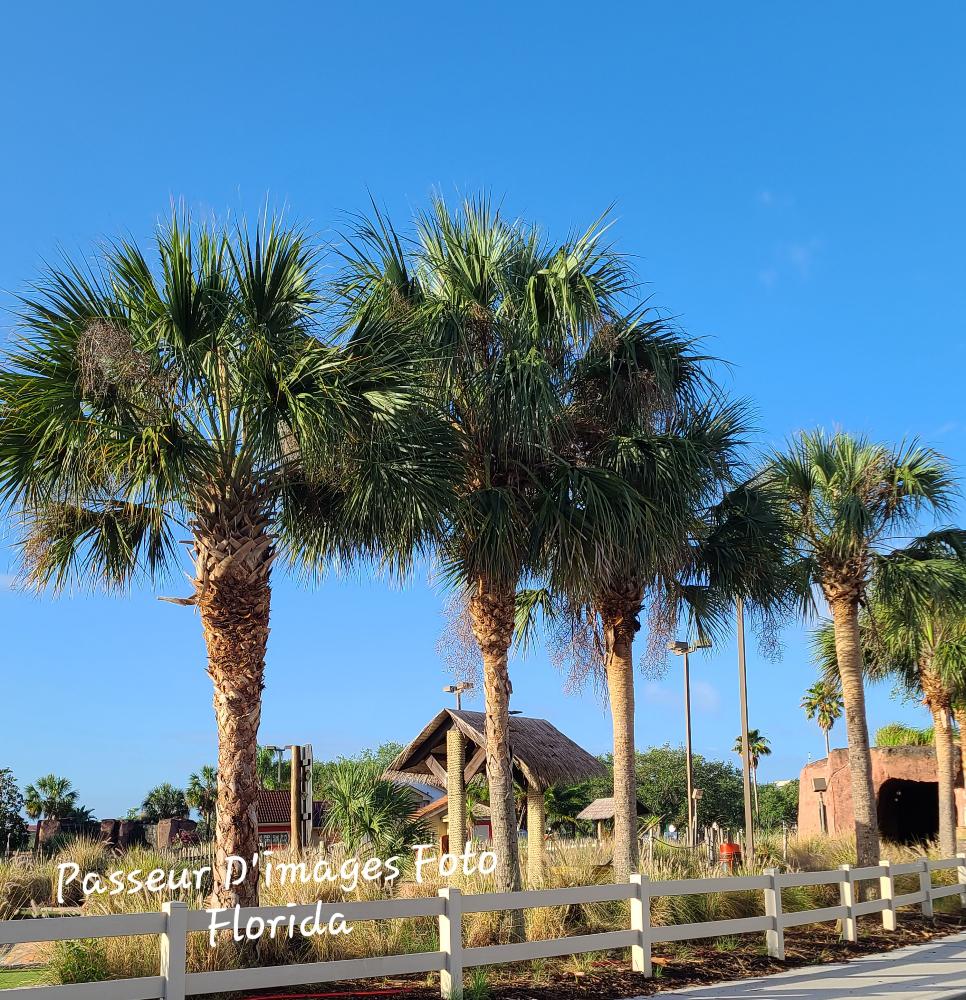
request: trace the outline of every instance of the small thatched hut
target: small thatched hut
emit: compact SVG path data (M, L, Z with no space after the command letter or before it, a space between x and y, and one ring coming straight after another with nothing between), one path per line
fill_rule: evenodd
M604 822L613 821L615 813L614 801L613 797L602 797L594 800L577 815L576 819L583 821L592 821L596 823L597 836L598 840L603 839L605 831Z
M462 850L467 828L465 785L485 767L485 717L482 712L442 709L390 765L386 773L386 778L413 777L446 789L448 797L448 845ZM510 716L510 745L515 778L527 791L528 871L532 884L542 878L542 849L545 827L544 793L547 788L560 783L572 783L602 776L607 772L599 760L567 737L546 720L517 716Z

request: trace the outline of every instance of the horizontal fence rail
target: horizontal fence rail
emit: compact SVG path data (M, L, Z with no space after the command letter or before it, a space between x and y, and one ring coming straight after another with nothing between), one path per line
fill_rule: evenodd
M843 940L857 941L859 917L880 913L885 930L896 930L897 908L918 904L924 916L932 916L934 901L956 895L966 908L966 854L949 859L918 861L894 865L886 861L863 868L844 866L835 871L780 873L773 868L760 875L653 881L636 873L625 883L503 893L463 894L456 887L441 889L437 897L334 903L240 909L239 924L255 917L264 920L340 915L348 922L420 917L438 920L439 951L205 972L187 973L187 934L209 931L210 912L189 909L183 902L164 903L160 912L88 917L34 918L0 921L0 945L150 935L159 936L160 966L159 976L72 985L32 987L4 990L3 1000L183 1000L190 996L368 978L438 972L443 1000L456 1000L462 993L465 968L629 948L632 970L650 977L652 944L764 932L769 956L785 960L784 931L791 927L840 920ZM630 928L551 939L474 947L463 946L463 914L625 901L630 903ZM650 923L652 898L738 891L761 891L764 915L684 924L658 925ZM805 910L783 911L783 889L837 885L840 904ZM953 869L958 873L955 885L933 886L932 874ZM864 882L878 883L878 898L862 900L856 886ZM896 894L896 879L916 876L917 890Z

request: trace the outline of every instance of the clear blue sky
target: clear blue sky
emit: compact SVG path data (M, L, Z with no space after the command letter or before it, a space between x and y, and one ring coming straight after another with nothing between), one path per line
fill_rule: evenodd
M966 10L956 3L732 4L421 3L417 4L17 4L6 9L0 55L1 189L0 283L5 307L59 245L73 252L120 231L144 240L175 198L200 211L254 213L267 195L325 235L373 195L401 220L437 187L448 195L485 188L561 236L615 203L615 238L636 259L653 299L733 364L730 388L757 401L764 447L803 427L838 426L891 440L918 434L964 464L966 451L961 372L966 361L966 132L964 119ZM0 762L25 782L51 770L68 775L98 816L122 813L162 779L182 784L191 770L214 759L215 734L199 622L191 611L159 603L149 587L127 596L28 597L9 590L0 592L3 685L0 694ZM277 578L262 725L263 742L311 741L319 757L412 737L442 702L446 677L436 652L443 598L421 579L401 591L365 580L330 580L311 592ZM813 675L800 630L789 631L782 662L751 659L751 719L777 746L761 770L767 778L794 776L822 739L797 706ZM516 708L551 720L594 752L607 750L610 734L604 707L591 693L571 698L544 655L512 664ZM738 731L734 648L733 643L696 662L695 740L699 751L725 757ZM641 681L637 733L640 745L682 740L678 669L665 681ZM922 708L891 702L886 688L870 696L871 726L897 718L926 723Z

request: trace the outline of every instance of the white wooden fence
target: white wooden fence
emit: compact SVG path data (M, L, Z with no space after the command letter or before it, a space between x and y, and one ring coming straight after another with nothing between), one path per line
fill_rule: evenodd
M2 991L3 1000L183 1000L188 996L417 973L440 972L442 998L457 998L461 993L465 968L607 950L630 948L632 970L651 975L651 947L655 943L764 932L769 955L784 960L784 930L794 926L841 920L843 940L857 941L858 916L880 913L884 929L895 930L898 908L918 904L924 916L933 916L933 901L957 894L966 908L966 853L949 860L926 860L894 865L885 860L870 868L843 867L835 871L780 873L771 868L761 875L656 881L634 874L628 883L516 892L464 895L456 888L442 889L437 897L325 904L321 920L340 912L348 922L413 917L435 917L439 925L439 951L412 954L199 973L186 972L187 933L208 931L210 914L178 902L164 903L162 912L0 921L0 944L153 935L160 936L160 976L76 985L20 988ZM630 900L629 929L545 940L467 948L463 945L462 914L618 901ZM687 924L651 925L650 902L652 898L745 890L763 892L764 916ZM781 890L796 886L839 885L840 904L811 910L783 912ZM303 919L316 915L316 905L290 907L260 907L240 910L242 926L250 917ZM857 883L879 882L879 898L858 902ZM895 879L901 876L918 876L918 890L896 895ZM956 884L933 886L932 872L957 868Z

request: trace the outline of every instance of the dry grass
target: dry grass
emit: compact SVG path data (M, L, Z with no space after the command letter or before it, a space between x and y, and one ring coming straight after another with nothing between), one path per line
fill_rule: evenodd
M206 934L193 934L189 940L188 970L196 972L258 964L269 965L356 958L437 950L438 942L435 918L354 922L352 934L336 936L324 934L307 939L263 938L243 952L228 940L210 948ZM158 945L155 937L141 937L56 945L50 966L51 982L60 983L158 975ZM409 872L390 886L361 881L353 891L345 894L337 883L262 886L261 903L268 906L400 897L434 896L445 883L459 887L466 895L493 891L492 878L470 875L442 881L434 868L418 885ZM108 858L88 841L68 848L33 871L0 866L0 905L6 899L8 910L24 899L25 886L50 886L55 864L69 856L85 870L174 868L171 856L146 849L134 849L120 858ZM628 927L628 903L613 903L544 907L524 911L526 936L531 941ZM761 892L720 892L653 899L651 921L660 925L724 920L762 914L763 902ZM781 861L781 843L764 838L758 869L772 865L790 870L826 870L854 862L854 842L848 838L790 838L787 865ZM549 854L545 888L607 883L610 879L609 849L594 842L555 845ZM712 877L722 874L702 853L660 847L645 873L655 880ZM84 913L96 914L156 910L167 895L142 892L134 895L89 897L83 904ZM501 913L477 913L464 916L464 941L469 948L506 941L507 923ZM837 902L837 886L785 889L783 901L786 911L823 907ZM883 852L897 863L923 856L918 850L893 846ZM193 907L205 907L204 893L175 894ZM948 883L957 877L955 870L935 874L938 882ZM274 852L273 861L292 860L283 852ZM915 875L899 891L914 889ZM305 855L311 867L317 856L314 850Z

